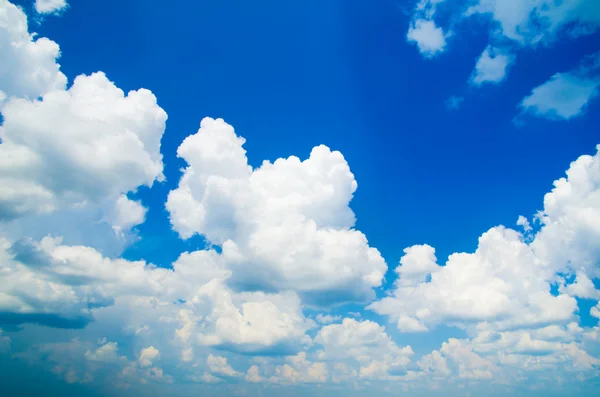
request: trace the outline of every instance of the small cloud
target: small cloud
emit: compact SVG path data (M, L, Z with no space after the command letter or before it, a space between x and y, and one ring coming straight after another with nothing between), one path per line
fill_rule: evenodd
M425 58L431 58L444 51L446 44L446 39L442 28L436 26L435 22L433 20L421 19L416 19L411 25L407 34L407 40L417 45L420 52Z
M68 5L66 0L36 0L35 5L35 9L37 13L42 14L50 14L58 12L64 10Z
M464 97L456 96L452 95L454 96L449 97L445 102L446 108L452 110L458 110L464 101Z
M504 50L489 46L487 46L478 59L474 70L470 79L470 83L477 86L487 83L491 83L495 84L499 83L505 79L509 66L513 63L514 57Z

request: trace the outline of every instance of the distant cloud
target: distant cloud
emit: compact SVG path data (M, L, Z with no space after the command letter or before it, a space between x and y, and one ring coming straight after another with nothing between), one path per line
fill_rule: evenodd
M508 68L513 61L513 57L503 50L490 46L488 46L482 53L477 62L470 80L471 84L476 85L481 85L485 83L498 83L504 80L506 76Z
M455 110L460 108L460 107L464 101L464 97L458 96L450 96L445 102L446 107L451 110Z
M598 96L600 87L600 76L595 75L598 69L600 57L596 56L595 64L590 67L584 67L565 73L558 73L552 76L549 80L533 89L530 95L524 98L520 105L522 112L549 119L559 119L566 120L580 116L585 112L587 106L594 98Z
M421 54L427 58L430 58L444 51L446 45L446 41L444 33L442 29L436 26L436 24L432 20L418 19L412 23L407 34L407 40L417 45Z
M35 8L38 13L43 14L48 14L56 12L66 8L68 4L66 0L36 0L35 4Z

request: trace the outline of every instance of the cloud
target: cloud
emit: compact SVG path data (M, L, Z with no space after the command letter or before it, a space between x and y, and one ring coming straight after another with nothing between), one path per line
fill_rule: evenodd
M28 31L27 17L22 10L7 0L0 0L0 50L2 54L2 68L0 68L0 111L6 99L14 97L34 99L49 91L64 89L67 83L67 78L60 70L60 66L55 62L60 55L60 50L58 44L44 37L36 38Z
M152 366L154 360L160 357L160 353L157 349L152 346L149 346L149 347L142 349L139 356L138 362L141 368Z
M56 90L45 93L42 100L13 99L7 102L2 111L4 122L0 130L0 156L4 161L0 162L0 179L4 187L0 199L0 216L9 219L32 213L47 213L66 206L92 204L102 204L107 200L117 201L123 193L135 190L140 185L152 185L153 181L164 179L160 142L165 127L166 113L157 105L155 96L148 90L131 91L127 96L101 73L96 73L89 76L78 76L68 91Z
M597 293L588 277L598 277L597 265L600 260L600 230L594 220L600 217L600 152L593 156L582 156L571 164L566 177L555 182L555 188L544 197L544 210L537 216L543 225L529 244L519 232L500 226L491 229L480 237L478 248L474 253L455 253L450 256L445 266L438 266L432 248L428 246L417 246L407 249L396 271L400 276L391 295L370 305L377 313L387 315L404 332L425 331L440 323L453 324L466 329L474 326L497 330L535 327L550 323L565 323L573 319L577 308L575 297L596 297ZM561 282L565 284L556 295L551 292L551 285ZM577 273L576 283L570 282L561 275Z
M65 9L68 5L66 0L35 0L35 8L38 13L45 14L54 13Z
M477 61L475 68L469 82L475 85L481 85L485 83L498 83L504 80L509 66L513 61L513 57L509 54L500 49L488 46L483 52Z
M232 271L232 277L228 282L237 290L265 290L270 291L293 290L299 293L304 302L320 305L325 305L349 301L366 301L374 296L372 288L380 285L387 267L379 252L370 246L364 234L353 228L355 220L354 214L348 205L358 185L342 154L323 146L314 147L309 158L303 161L294 156L271 163L266 161L256 170L248 165L243 147L244 139L236 135L233 128L220 119L204 118L199 132L186 138L177 152L188 164L177 188L169 193L166 205L174 228L184 239L196 234L204 235L210 242L222 245L223 255Z
M220 356L215 356L211 354L206 358L206 363L208 367L212 374L219 376L232 377L237 377L241 375L241 374L233 369L227 362L227 358Z
M329 324L340 321L342 318L342 316L336 315L335 316L327 314L321 314L321 313L316 316L316 319L319 323L324 324Z
M491 18L494 24L494 34L501 39L507 39L524 46L532 46L540 43L547 45L556 40L559 34L568 29L572 32L581 32L596 29L600 24L600 13L595 0L578 0L566 2L557 2L553 0L530 1L526 0L518 0L509 2L498 0L479 0L476 4L469 7L465 13L466 17L477 15Z
M454 96L450 96L445 102L446 107L451 110L454 110L459 109L464 101L464 97Z
M576 73L568 72L566 73L558 73L553 76L547 81L541 85L534 88L529 96L525 97L520 104L522 111L538 117L567 120L580 116L584 113L589 102L599 94L600 79L579 75Z
M407 34L407 40L412 43L416 44L421 54L427 58L432 58L445 50L446 44L446 39L442 28L436 26L435 22L431 20L418 19L412 22Z
M390 372L399 368L405 368L410 362L413 351L410 346L398 347L385 331L385 328L372 321L358 321L346 317L341 324L328 325L322 328L314 339L317 344L322 345L322 349L317 352L317 356L320 360L329 361L347 361L351 366L355 366L359 377L371 379L386 379L391 378Z

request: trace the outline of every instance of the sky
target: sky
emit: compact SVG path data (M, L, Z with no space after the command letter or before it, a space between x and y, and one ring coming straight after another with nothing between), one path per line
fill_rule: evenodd
M491 396L596 396L600 391L600 4L595 0L376 0L280 1L0 0L0 388L5 396L29 395L98 397L157 396L470 396L484 393Z

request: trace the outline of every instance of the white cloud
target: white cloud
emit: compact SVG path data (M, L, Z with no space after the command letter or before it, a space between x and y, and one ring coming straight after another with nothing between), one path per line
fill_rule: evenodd
M513 56L500 49L491 46L487 46L478 59L471 77L470 82L475 85L481 85L485 83L498 83L504 80L506 76L509 67L513 61Z
M94 350L87 350L85 354L85 358L91 361L105 363L114 363L120 360L126 360L126 357L118 357L118 344L115 342L108 342Z
M438 351L434 351L421 359L418 364L421 369L431 375L438 377L446 377L450 375L454 372L459 378L476 380L487 379L491 379L499 370L495 364L477 354L463 341L452 338L442 344L442 348Z
M370 306L377 313L389 315L397 324L399 329L406 332L421 331L440 323L457 322L465 324L475 321L484 321L501 328L570 320L577 306L575 299L565 295L555 296L550 295L549 283L554 273L547 268L543 262L536 258L530 247L525 244L517 232L501 227L490 229L480 237L478 250L474 254L459 253L451 255L445 267L439 267L431 272L431 282L424 281L413 286L398 286L393 292L393 296L384 298Z
M552 0L541 0L537 1L521 0L510 1L494 0L480 0L466 11L465 15L490 15L497 28L494 32L497 36L511 40L522 45L550 44L569 26L573 32L576 28L578 32L585 31L577 28L587 27L588 31L597 28L600 24L600 12L597 6L596 0L578 0L559 2Z
M35 99L48 91L64 89L67 83L67 77L60 72L60 66L55 62L61 53L58 44L44 37L36 39L28 30L27 17L22 10L7 0L0 0L0 53L2 53L2 63L0 67L0 99L5 98L17 97ZM4 100L0 100L0 110L2 110Z
M112 226L115 232L120 235L125 231L144 222L147 210L139 201L130 200L126 195L122 194L116 201L114 211L108 221Z
M337 315L321 314L321 313L316 316L316 320L321 324L325 324L325 325L340 321L342 318L342 316Z
M410 362L413 352L410 346L398 347L385 331L385 328L374 322L368 321L360 322L346 317L342 323L325 326L320 330L315 339L316 344L322 345L322 350L317 351L317 356L320 360L329 361L347 361L352 366L357 365L356 370L361 378L380 379L387 379L391 378L390 371L406 367Z
M160 357L160 353L157 349L152 346L149 346L149 347L142 349L139 356L138 362L141 368L142 367L148 367L153 365L153 361L158 358Z
M427 58L431 58L440 53L443 52L446 46L446 38L442 28L438 27L433 20L417 19L412 22L407 34L407 39L408 41L416 44L421 54Z
M43 14L47 14L57 12L65 9L68 5L66 0L35 0L35 8L37 12Z
M266 350L286 351L297 350L301 344L306 341L305 332L310 326L303 316L299 299L294 293L270 294L259 292L240 294L234 294L228 290L216 279L199 288L198 292L186 307L204 316L200 323L203 331L197 334L197 340L200 345L222 347L248 353L260 353Z
M0 217L8 219L34 212L39 213L50 212L62 207L75 205L100 204L107 200L117 201L122 193L132 191L141 185L151 185L154 181L163 179L160 140L165 129L166 113L157 105L155 96L148 90L131 91L127 96L100 72L89 76L78 76L69 91L57 90L46 93L41 100L12 99L1 109L5 121L0 129L0 159L0 178L3 187L0 191Z
M529 96L524 98L520 105L523 111L537 116L552 119L560 119L567 120L582 115L585 111L587 104L599 94L600 79L583 76L572 72L567 73L558 73L553 76L547 81L541 85L534 88Z
M377 250L370 247L364 234L352 228L356 219L348 205L358 184L342 155L324 146L314 147L309 158L303 161L294 156L271 163L267 161L254 171L248 164L243 147L244 139L237 136L232 127L220 119L205 118L198 133L187 137L178 149L178 155L188 163L177 189L170 192L166 206L170 213L172 225L184 239L196 233L206 236L211 242L222 245L223 254L232 270L232 278L228 281L237 289L296 290L307 303L328 304L353 300L363 301L374 297L372 288L380 285L387 266Z
M419 246L407 250L397 271L401 275L391 296L383 298L369 306L376 312L390 316L402 332L422 331L441 323L454 324L464 328L477 324L487 329L509 329L534 327L550 323L565 323L573 319L577 308L575 297L595 298L599 295L590 279L599 276L600 250L600 163L600 153L593 156L584 155L571 164L566 177L555 182L555 188L544 197L544 209L538 216L542 226L529 244L519 232L501 226L491 229L480 237L477 250L473 253L456 253L451 255L444 267L435 265L435 257L430 249ZM408 269L426 269L421 273L417 272L419 282L402 283L403 267L408 264ZM558 282L563 284L556 296L551 293L551 285ZM563 274L576 274L575 283L566 283ZM425 274L430 274L431 280L422 280ZM422 255L412 255L417 247Z
M233 377L237 377L241 375L241 374L233 369L228 363L226 358L221 356L216 356L211 354L206 358L206 363L211 373L220 376Z

